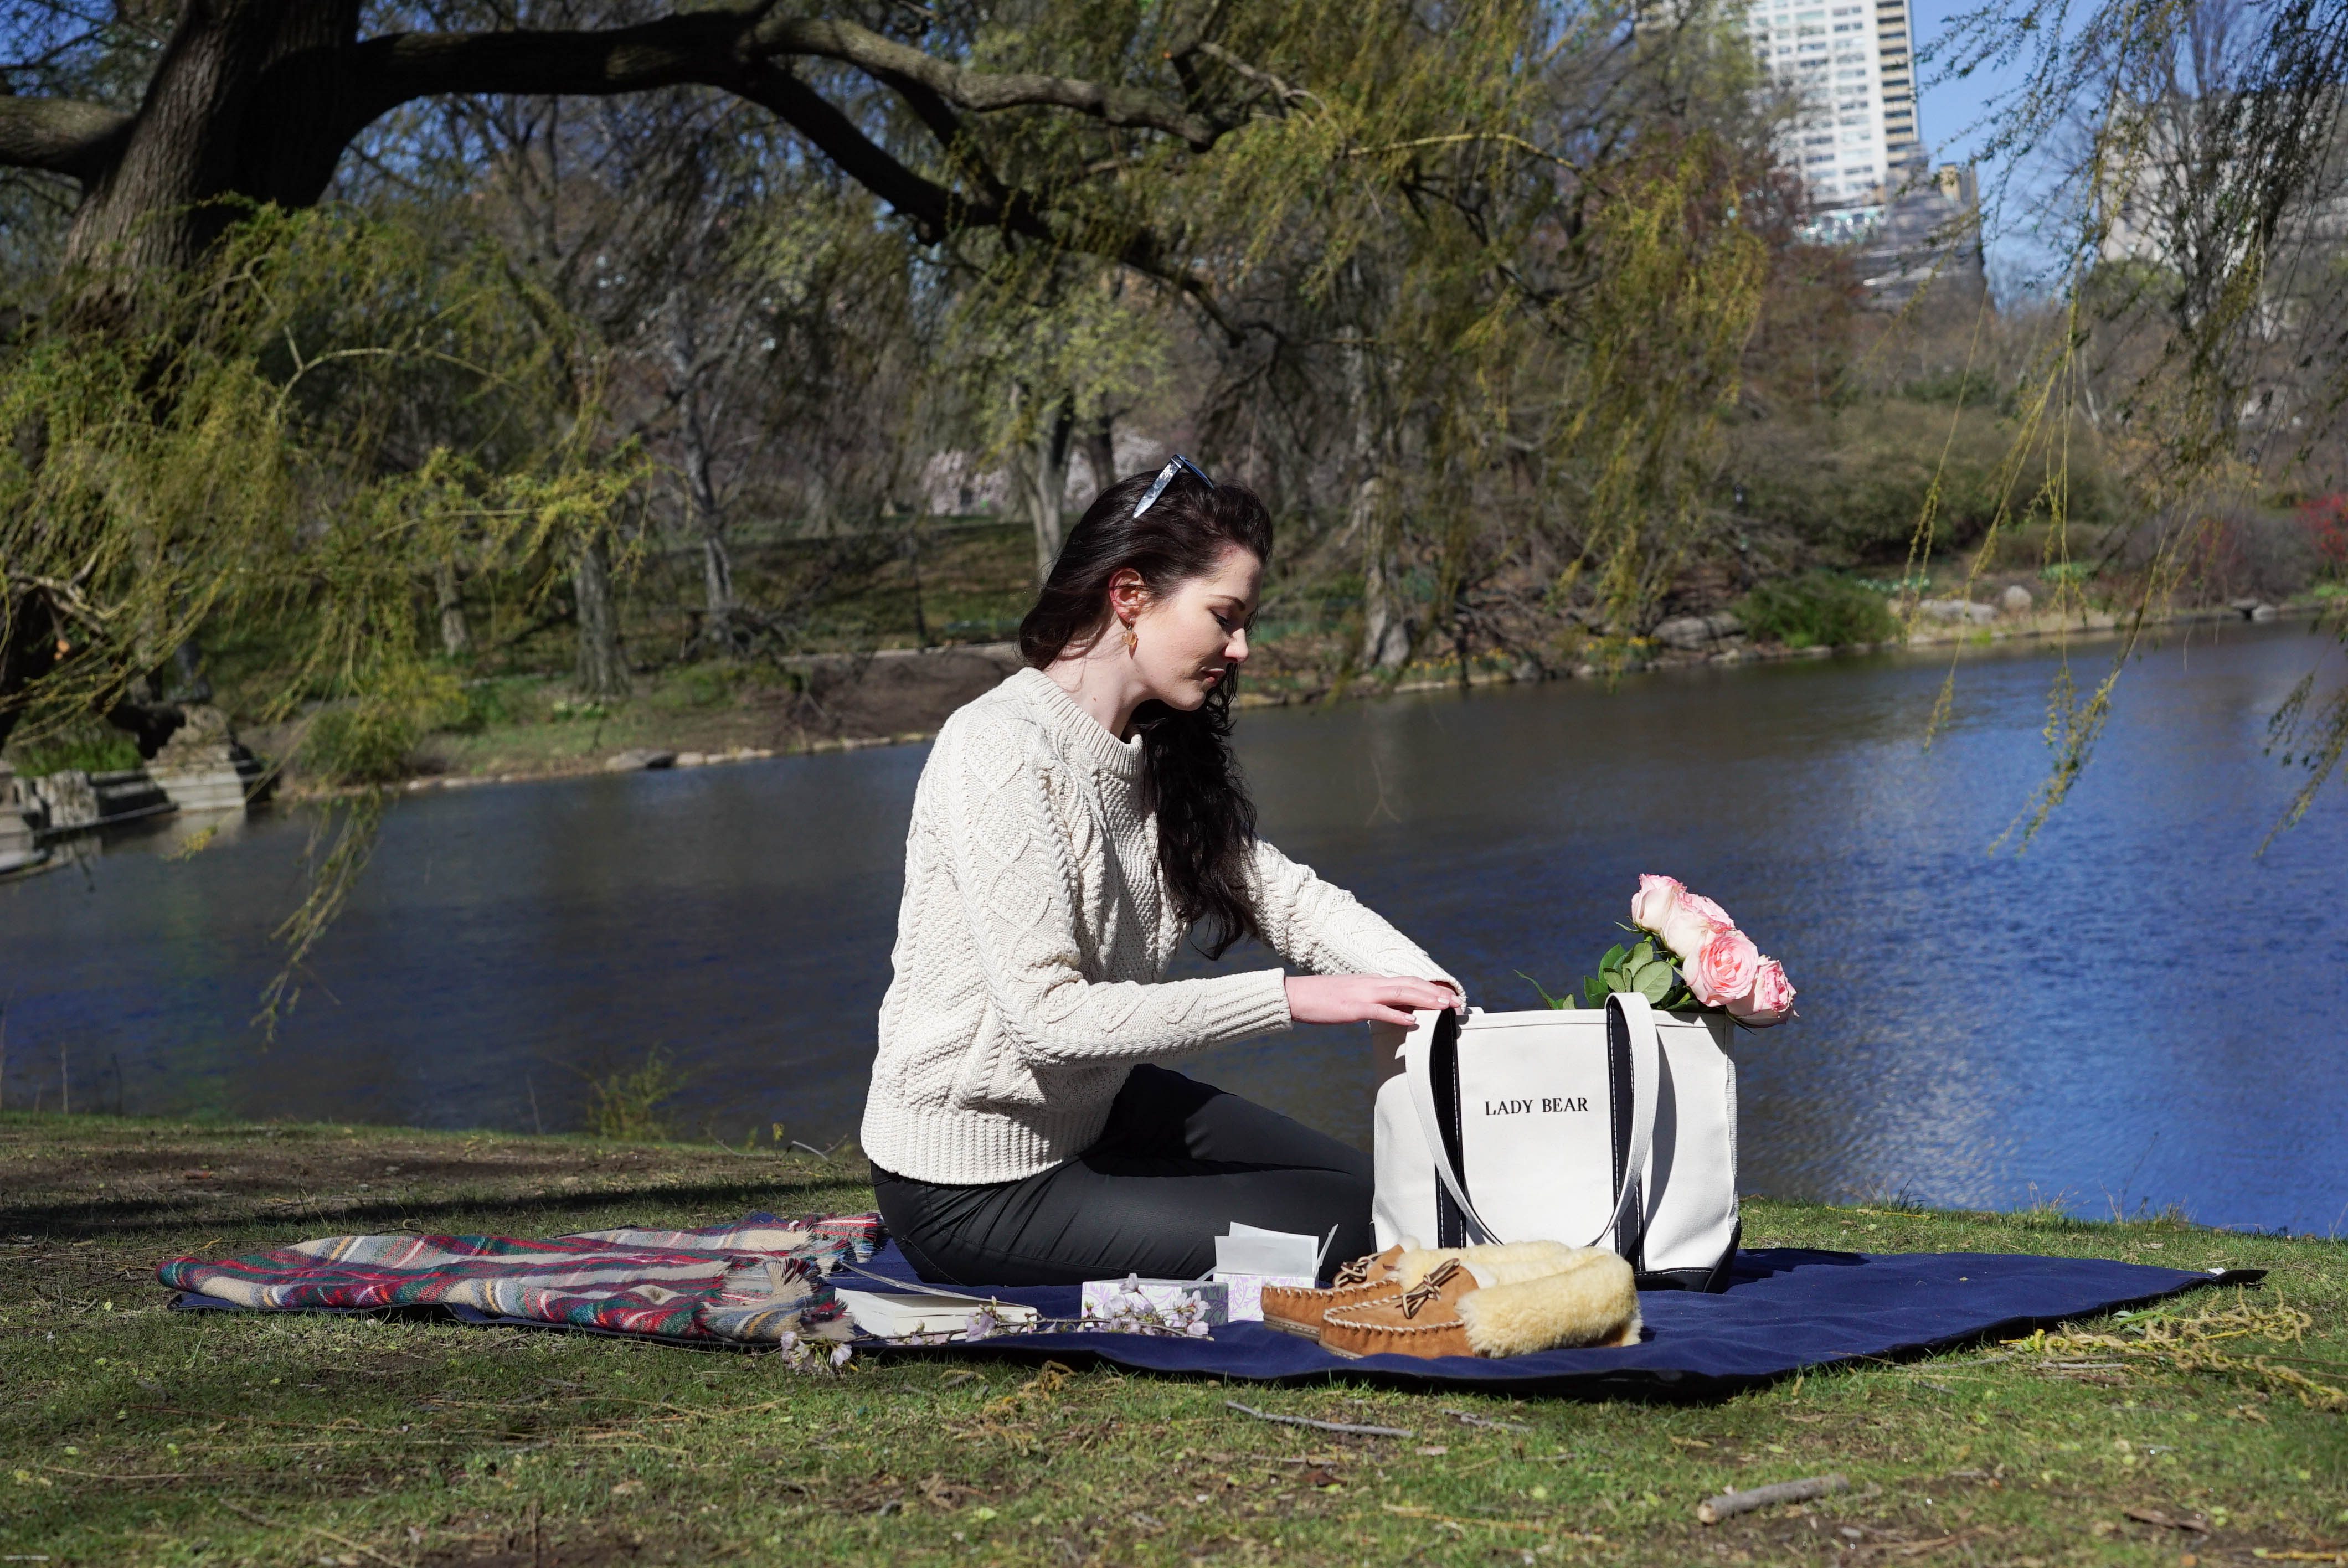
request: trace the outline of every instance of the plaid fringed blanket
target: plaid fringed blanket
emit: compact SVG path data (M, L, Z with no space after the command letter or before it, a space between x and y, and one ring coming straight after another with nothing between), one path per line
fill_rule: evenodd
M217 1260L177 1257L157 1270L165 1286L233 1306L265 1310L345 1309L437 1306L487 1315L685 1341L779 1344L794 1334L817 1332L845 1317L825 1277L836 1264L866 1262L880 1244L878 1215L815 1216L788 1221L759 1213L735 1224L687 1231L622 1229L544 1239L394 1234L327 1237L263 1253Z

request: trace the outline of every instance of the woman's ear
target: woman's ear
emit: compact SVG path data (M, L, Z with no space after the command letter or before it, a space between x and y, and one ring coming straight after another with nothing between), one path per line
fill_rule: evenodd
M1110 579L1107 589L1107 601L1112 617L1128 627L1146 607L1150 597L1143 576L1133 568L1120 568Z

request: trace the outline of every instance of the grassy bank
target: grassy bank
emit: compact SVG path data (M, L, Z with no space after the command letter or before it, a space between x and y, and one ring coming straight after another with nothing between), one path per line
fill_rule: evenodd
M870 1200L860 1173L804 1156L600 1141L321 1126L243 1127L0 1114L0 1559L67 1563L596 1564L624 1562L1148 1563L2214 1563L2333 1560L2348 1541L2348 1429L2291 1377L2348 1385L2348 1245L2223 1234L2169 1222L2090 1225L2051 1213L1998 1215L1749 1202L1747 1241L1883 1250L2003 1250L2272 1269L2263 1290L2200 1292L2157 1316L2172 1320L2249 1307L2248 1332L2159 1357L2093 1347L1999 1348L1811 1375L1715 1403L1605 1403L1395 1393L1359 1384L1261 1390L1088 1369L1065 1375L982 1358L861 1359L839 1376L790 1374L776 1357L679 1351L583 1337L367 1319L170 1315L150 1274L159 1259L366 1228L554 1233L624 1223L700 1224L747 1212L859 1209ZM1854 1493L1701 1526L1694 1505L1718 1491L1831 1471L1849 1474ZM1408 1440L1344 1437L1257 1422L1225 1408L1229 1397L1276 1412L1412 1429ZM2144 1318L2079 1326L2132 1343ZM2293 1339L2281 1307L2312 1319Z
M674 754L685 765L927 740L947 715L1018 667L1011 644L987 644L760 663L693 665L643 673L630 696L589 702L575 698L566 682L550 677L512 677L475 683L472 719L427 736L407 764L409 789L592 774L621 753L638 749ZM1752 641L1689 650L1642 639L1585 649L1546 666L1489 653L1470 658L1464 681L1476 686L1561 678L1605 679L1703 664L1749 663L1910 648L1971 651L2060 636L2100 657L2118 634L2116 616L2101 610L2081 617L2017 613L1986 625L1927 623L1879 642ZM1300 632L1263 645L1239 701L1243 708L1452 688L1464 680L1458 661L1437 658L1414 663L1382 680L1336 681L1343 652L1328 636ZM2209 622L2229 629L2241 619L2236 611L2182 611L2153 633L2157 639ZM266 755L291 751L295 736L291 727L247 736ZM285 793L298 795L321 786L317 779L296 770ZM2318 610L2313 601L2286 610L2293 618Z

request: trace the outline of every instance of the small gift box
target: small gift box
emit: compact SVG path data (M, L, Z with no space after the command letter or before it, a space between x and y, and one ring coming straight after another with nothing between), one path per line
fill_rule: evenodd
M1219 1326L1231 1321L1228 1287L1219 1281L1145 1279L1129 1276L1124 1279L1087 1281L1081 1286L1080 1317L1088 1324L1110 1325L1153 1315L1166 1324Z
M1234 1222L1225 1235L1216 1238L1217 1266L1212 1277L1229 1287L1229 1311L1231 1321L1261 1321L1261 1293L1268 1285L1311 1288L1315 1283L1321 1254L1327 1245L1308 1235L1276 1232Z

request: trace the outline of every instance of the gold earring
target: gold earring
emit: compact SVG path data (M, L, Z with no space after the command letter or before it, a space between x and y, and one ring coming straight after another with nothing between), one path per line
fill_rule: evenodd
M1138 634L1132 622L1128 621L1124 623L1124 635L1127 652L1130 656L1138 652Z

